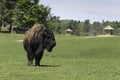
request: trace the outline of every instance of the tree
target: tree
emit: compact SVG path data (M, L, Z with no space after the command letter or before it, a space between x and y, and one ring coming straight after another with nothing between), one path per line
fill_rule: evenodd
M14 20L17 21L18 26L21 28L28 28L32 27L34 23L40 23L47 24L47 20L50 13L50 10L52 10L48 7L46 7L43 5L42 4L38 5L38 0L33 0L36 2L32 3L28 0L19 0L17 4L16 5L15 14L17 15L14 16Z
M0 0L0 26L3 25L1 24L4 22L8 22L6 23L10 24L10 31L11 33L13 29L13 25L18 26L20 28L28 29L28 28L32 27L34 23L42 23L46 25L47 23L47 22L50 12L51 9L47 6L41 5L43 4L38 4L39 2L39 0ZM1 26L0 28L1 31Z
M3 12L2 7L2 1L4 0L1 0L0 3L0 31L1 33L2 21L2 10Z
M64 34L66 29L68 28L70 21L71 20L60 20L61 30L60 28L61 32L62 33Z
M94 36L95 34L95 36L101 34L102 31L100 30L102 30L101 25L99 22L95 22L94 21L93 26L92 31Z
M61 25L61 21L60 21L58 16L51 16L48 22L49 27L55 32L58 33L62 33L62 31L61 28L62 30Z
M0 0L0 31L1 33L1 28L3 24L4 26L5 14L5 0Z
M84 28L83 31L84 29L84 33L87 37L89 35L90 29L90 20L85 20L84 24Z
M81 32L80 27L80 21L71 20L69 23L67 28L68 28L72 29L73 33L72 31L72 35L80 35L80 30Z
M13 21L14 23L13 18L15 14L14 13L14 9L16 8L16 4L18 0L4 0L4 3L3 3L5 7L4 12L5 10L4 14L5 13L4 17L4 21L5 21L10 24L10 31L12 34L13 28Z

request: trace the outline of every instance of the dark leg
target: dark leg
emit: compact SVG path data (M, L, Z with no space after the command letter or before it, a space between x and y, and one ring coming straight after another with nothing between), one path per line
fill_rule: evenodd
M40 66L40 60L42 59L43 53L42 51L41 53L39 53L35 54L35 64L36 66Z
M38 48L35 53L35 64L36 66L40 66L40 60L41 60L43 55L44 49L43 45L41 44Z
M28 66L31 66L33 64L34 54L31 48L28 47L27 50L27 54L28 62Z
M34 56L28 54L27 56L28 58L28 66L32 66L33 62Z
M40 66L40 59L35 58L35 66Z

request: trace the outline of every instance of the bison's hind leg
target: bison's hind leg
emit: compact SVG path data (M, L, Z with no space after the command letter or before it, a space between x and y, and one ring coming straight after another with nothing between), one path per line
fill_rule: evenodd
M27 54L28 62L28 66L32 66L33 64L33 60L35 56L35 55L32 50L32 49L28 47L27 50Z
M27 55L28 59L28 66L32 66L33 64L34 55L28 55L30 54Z

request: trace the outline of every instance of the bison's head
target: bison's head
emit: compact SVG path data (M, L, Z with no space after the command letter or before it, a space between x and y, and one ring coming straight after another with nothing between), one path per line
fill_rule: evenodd
M45 29L44 32L44 37L43 35L44 41L43 39L44 43L43 41L44 45L44 46L49 52L52 51L53 47L57 46L56 45L56 43L54 35L51 29Z

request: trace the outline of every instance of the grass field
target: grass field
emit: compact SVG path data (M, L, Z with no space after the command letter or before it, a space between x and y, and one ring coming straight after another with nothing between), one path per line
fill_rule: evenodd
M6 34L0 33L0 80L119 80L120 78L120 37L109 37L89 38L74 36L56 35L57 46L54 48L53 52L49 53L46 50L43 57L43 58L41 62L42 67L37 67L33 66L29 67L27 65L27 61L26 54L23 48L22 42L16 42L17 40L21 40L23 39L23 35L21 34Z

